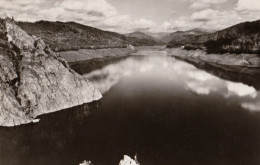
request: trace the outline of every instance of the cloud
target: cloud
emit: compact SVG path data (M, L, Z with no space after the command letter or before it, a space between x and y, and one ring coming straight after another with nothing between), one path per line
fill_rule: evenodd
M168 12L172 19L166 20L161 24L155 23L152 19L147 19L140 17L134 18L130 15L120 13L108 0L54 0L50 1L42 0L0 0L0 14L5 13L9 16L13 16L16 20L23 21L36 21L40 20L59 21L75 21L79 23L100 28L104 30L109 30L123 33L127 33L136 30L158 32L172 32L178 30L189 30L195 28L202 28L212 30L219 30L241 22L259 19L260 11L260 0L237 0L237 4L232 0L231 4L229 0L180 0L179 4L184 2L187 6L186 10L184 7L184 12L180 12L181 9L174 8ZM225 4L229 5L233 4L233 9L227 8L222 8ZM163 0L169 3L176 3L177 0Z
M64 1L55 3L55 6L60 7L64 9L69 11L86 13L91 12L101 13L106 16L112 16L117 14L117 10L110 4L107 1L103 0L65 0Z
M195 28L203 26L201 22L197 22L190 19L190 17L180 17L178 18L173 20L165 21L162 25L158 27L157 31L170 32L180 30L189 30Z
M40 5L45 1L41 0L37 0L30 2L27 0L11 0L7 1L5 0L1 0L0 3L0 8L1 13L6 13L6 14L10 13L14 13L18 14L18 13L22 14L22 12L33 11L33 12L38 10Z
M75 21L79 23L100 28L104 30L110 30L119 32L124 33L131 31L135 29L149 29L155 25L154 21L148 20L143 18L135 19L128 15L123 15L118 12L117 9L105 0L59 0L54 3L50 3L49 1L41 0L0 0L0 17L2 13L6 13L9 17L13 16L16 20L23 21L36 21L40 20L59 21Z
M191 8L194 9L203 9L211 7L210 6L210 4L204 3L194 2L193 4L192 2Z
M216 10L210 9L206 9L198 12L196 12L191 15L191 19L196 21L200 21L205 22L203 21L213 20L217 18L221 15L221 12L220 12Z
M200 9L198 10L202 9L205 9L211 7L212 5L221 4L227 2L227 0L191 0L191 6L189 6L193 9Z
M238 0L238 2L236 6L236 10L247 10L260 11L260 1L258 0Z
M202 9L204 10L197 11L187 16L183 16L176 19L167 21L163 23L161 29L163 29L167 31L176 30L188 30L196 28L200 28L210 30L218 30L226 28L232 26L241 22L250 21L254 21L258 19L259 19L260 10L259 12L247 11L238 11L232 10L230 11L226 10L222 11L211 9Z
M108 26L112 27L107 30L116 31L114 30L124 33L139 30L146 29L144 30L149 30L150 28L155 26L155 24L153 21L141 18L139 19L134 19L132 18L128 15L115 15L117 16L110 17L106 19L102 22L100 22L98 23L100 27L110 27Z
M160 29L164 30L165 31L188 30L196 28L200 28L210 30L217 30L226 28L233 25L244 21L248 21L256 19L257 15L253 15L252 13L239 13L236 11L222 11L211 9L202 9L204 10L197 11L187 16L183 16L173 20L166 21L162 24Z
M233 1L232 3L227 0L187 0L188 4L190 4L190 8L195 10L189 10L194 13L192 13L185 15L179 17L171 20L166 21L157 29L161 29L165 31L188 30L196 28L200 28L210 30L220 30L232 26L241 22L250 21L254 21L260 18L260 0L238 0L237 5ZM234 5L230 8L223 8L224 3L227 3L227 5ZM259 9L259 11L256 10Z

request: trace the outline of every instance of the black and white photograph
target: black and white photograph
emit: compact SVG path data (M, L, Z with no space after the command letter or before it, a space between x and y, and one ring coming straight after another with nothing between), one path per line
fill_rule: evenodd
M0 0L0 165L260 165L260 0Z

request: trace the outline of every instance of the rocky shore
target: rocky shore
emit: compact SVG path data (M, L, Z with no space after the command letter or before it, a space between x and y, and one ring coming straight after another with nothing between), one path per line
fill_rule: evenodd
M28 123L33 121L33 119L39 115L56 111L100 99L102 97L99 91L94 87L92 83L84 79L78 74L70 69L66 61L59 55L55 53L39 38L29 35L19 27L13 19L6 18L4 19L0 19L0 96L1 100L0 109L0 126L13 126Z
M249 67L250 68L260 68L260 55L254 54L233 54L229 53L223 54L213 54L215 53L209 54L203 50L186 50L179 48L173 48L171 49L167 49L168 54L178 58L192 62L201 62L199 61L215 64L229 66Z

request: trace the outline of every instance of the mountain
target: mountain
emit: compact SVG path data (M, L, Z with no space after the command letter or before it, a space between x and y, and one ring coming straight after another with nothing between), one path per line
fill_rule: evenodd
M163 37L167 36L172 33L169 32L148 32L150 33L146 33L151 36L155 39L159 41L164 42L162 41Z
M73 22L61 22L39 21L34 23L30 22L19 22L18 25L29 34L37 36L42 38L53 50L58 51L63 51L85 49L94 48L98 49L99 48L104 48L125 47L129 44L136 46L151 45L155 45L156 43L155 41L148 39L141 39L134 37L128 37L124 35L115 32L105 31L92 27Z
M137 32L133 32L131 33L125 34L125 36L134 38L143 39L148 39L152 40L155 39L151 36L147 34L142 32L136 31Z
M127 37L128 37L128 39L134 43L136 43L138 45L149 46L153 46L161 43L160 42L160 41L157 40L153 37L152 36L142 32L136 31L137 32L134 32L130 33L124 35Z
M213 33L196 36L190 39L185 39L179 42L177 42L173 41L169 43L168 47L172 47L183 46L187 49L201 49L205 50L209 53L254 53L259 54L260 52L260 20L257 21L241 23L225 29Z
M200 29L191 29L193 30L183 31L178 31L170 34L163 37L162 38L161 40L167 43L171 42L171 41L175 42L174 41L178 42L184 40L188 40L194 37L195 36L201 35L203 34L207 34L208 32L204 30Z
M18 23L21 28L25 30L28 34L33 35L40 37L54 50L58 51L75 50L89 48L93 47L97 48L116 47L122 47L128 42L123 39L125 39L123 35L118 34L114 33L110 33L99 29L88 26L83 25L73 22L57 22L43 21L39 21L34 23L26 22L20 22Z
M28 123L33 121L33 119L39 115L52 112L97 100L102 97L99 91L95 88L93 84L69 68L67 62L60 56L52 51L41 38L29 36L25 31L21 29L13 19L6 18L4 19L0 19L0 93L1 102L0 107L0 126L13 126Z

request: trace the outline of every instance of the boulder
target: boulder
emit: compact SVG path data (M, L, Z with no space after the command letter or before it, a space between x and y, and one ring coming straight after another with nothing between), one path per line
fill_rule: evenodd
M125 154L123 158L119 163L119 165L140 165L139 162L138 162L136 157L135 156L135 160L130 157L126 155Z

